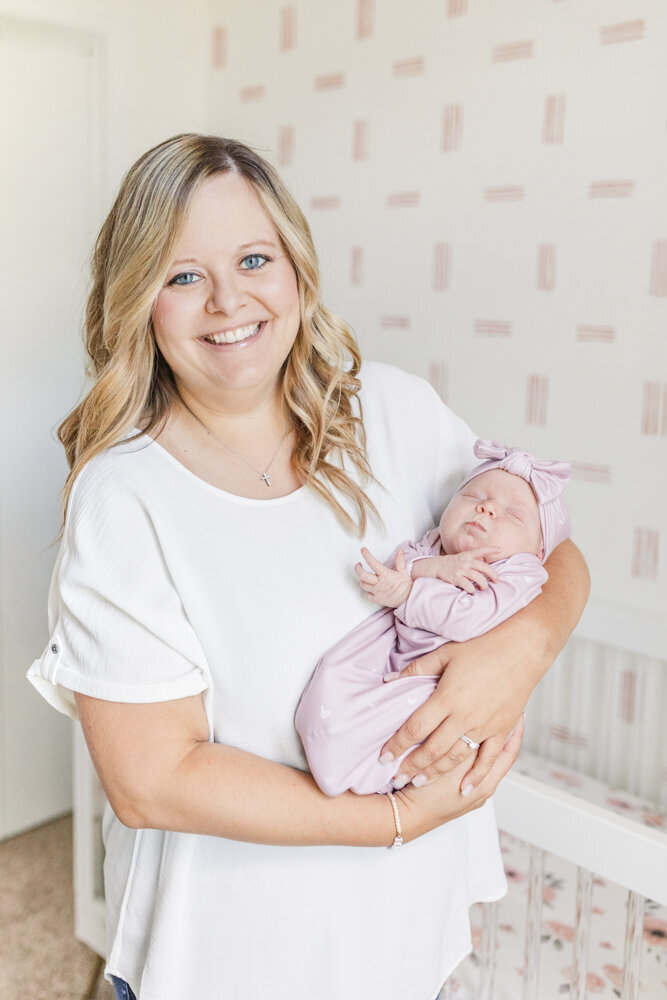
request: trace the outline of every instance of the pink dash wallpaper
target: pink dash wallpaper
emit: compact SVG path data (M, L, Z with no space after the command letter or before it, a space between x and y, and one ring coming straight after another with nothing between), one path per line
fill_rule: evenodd
M576 538L591 564L594 601L659 617L667 610L667 4L662 0L305 0L297 2L212 0L209 111L210 130L241 138L260 149L277 165L309 218L320 254L326 302L353 325L365 356L391 362L425 376L479 434L526 446L542 457L568 459L574 468L569 497Z

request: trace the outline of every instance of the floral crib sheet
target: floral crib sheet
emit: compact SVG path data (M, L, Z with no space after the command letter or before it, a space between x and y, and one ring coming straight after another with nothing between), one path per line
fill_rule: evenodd
M568 996L575 934L576 866L548 853L545 857L538 997L542 1000L562 1000ZM521 998L529 870L529 846L501 832L501 845L509 888L507 896L498 903L494 1000L517 1000ZM587 985L588 997L603 1000L618 1000L622 994L624 957L625 916L627 892L619 886L596 876L593 881L593 891ZM651 827L667 830L667 810L626 792L611 789L604 783L530 754L522 754L514 768L520 772L562 788ZM667 1000L667 908L648 899L645 911L639 997L643 1000ZM481 907L475 905L471 912L473 951L456 970L450 980L451 995L458 1000L476 1000L479 973L482 915Z

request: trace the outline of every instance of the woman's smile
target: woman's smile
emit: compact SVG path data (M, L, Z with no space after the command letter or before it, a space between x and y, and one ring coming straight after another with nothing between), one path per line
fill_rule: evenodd
M226 330L204 335L201 339L204 343L214 346L226 346L240 343L244 343L251 339L256 339L257 335L261 333L266 325L266 321L262 321L233 329Z

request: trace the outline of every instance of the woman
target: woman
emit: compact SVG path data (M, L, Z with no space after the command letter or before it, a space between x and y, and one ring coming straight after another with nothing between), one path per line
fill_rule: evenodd
M320 303L316 258L306 221L271 167L246 146L218 138L184 134L146 153L129 172L97 242L86 322L94 387L59 430L72 468L65 490L67 517L50 600L51 640L30 679L58 707L80 717L93 760L111 805L104 822L108 939L107 976L116 977L118 996L150 1000L279 1000L431 1000L470 945L467 911L470 902L502 896L504 885L491 804L483 805L517 755L524 702L574 625L585 599L586 571L574 545L563 543L546 564L552 578L534 604L486 636L430 655L413 669L446 672L434 695L383 749L393 755L424 739L401 767L408 779L422 772L429 780L396 793L397 814L385 795L324 797L309 775L292 720L299 696L320 654L369 612L352 573L360 542L381 554L397 538L422 534L473 461L473 436L423 381L384 365L363 366L350 331ZM396 838L400 823L406 846L384 851ZM482 745L476 761L462 734Z

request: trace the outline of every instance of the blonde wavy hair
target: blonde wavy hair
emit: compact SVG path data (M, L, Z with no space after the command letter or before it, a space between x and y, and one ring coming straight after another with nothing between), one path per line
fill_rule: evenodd
M92 283L85 314L85 339L92 389L59 426L58 436L65 449L70 469L62 494L65 515L74 478L95 455L119 442L137 425L146 433L163 426L177 393L172 373L156 345L150 316L166 275L191 201L202 182L213 175L232 171L249 181L275 227L296 274L301 310L300 328L283 371L282 392L295 434L294 462L302 482L324 499L346 528L362 536L370 516L381 524L377 509L363 489L373 478L368 461L359 390L360 352L350 328L326 308L321 300L318 261L307 220L272 166L256 152L240 142L216 136L181 134L166 140L144 154L126 174L114 204L98 236L92 258Z

